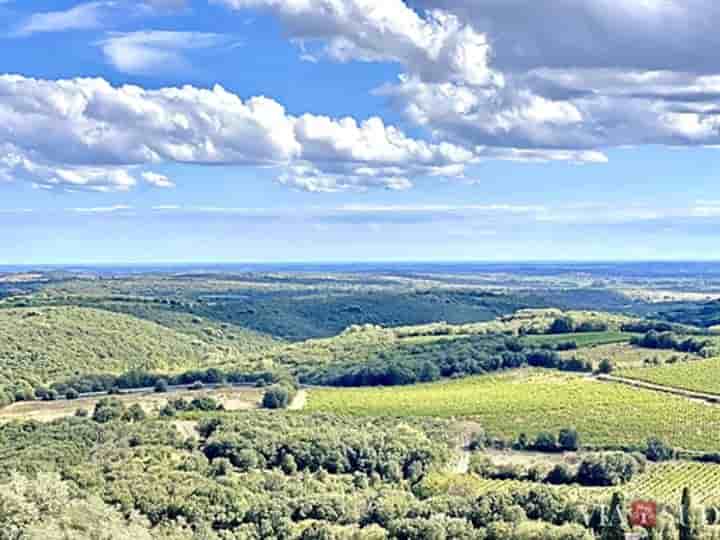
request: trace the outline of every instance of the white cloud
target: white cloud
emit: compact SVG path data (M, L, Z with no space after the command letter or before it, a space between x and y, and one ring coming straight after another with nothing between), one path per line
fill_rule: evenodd
M41 189L63 189L69 191L96 191L100 192L127 191L136 185L137 181L126 168L118 167L104 167L48 165L36 163L7 146L5 151L0 153L0 177L6 181L19 180L28 181L35 187Z
M127 189L136 183L129 168L166 162L213 165L266 166L280 168L279 181L309 191L333 191L381 186L392 189L406 189L416 176L462 176L464 166L475 159L473 152L445 143L431 143L410 138L398 129L375 117L359 123L351 118L334 119L312 115L292 116L278 103L265 97L243 99L219 86L209 90L189 86L148 90L134 86L114 87L102 79L80 79L53 81L6 75L0 77L0 145L5 145L6 162L4 166L6 176L11 162L29 163L20 175L13 171L15 177L26 178L43 187L68 186L113 190Z
M399 80L377 89L412 122L426 129L437 140L447 140L468 149L484 148L484 155L497 158L522 159L527 151L540 160L604 161L604 148L647 144L684 145L716 145L720 143L720 73L714 52L720 45L720 35L713 30L720 22L720 7L709 0L658 0L620 3L609 0L561 0L538 12L535 0L504 2L493 0L345 0L213 0L235 9L263 8L279 17L292 38L304 44L303 54L315 59L323 57L307 46L321 42L323 56L342 61L353 60L400 63L404 71ZM519 13L534 13L526 18Z
M157 73L186 68L189 64L184 55L186 51L212 48L229 42L229 37L220 34L193 32L167 31L140 31L129 33L115 33L98 43L109 63L122 72L137 74Z
M262 8L268 9L282 19L292 37L304 43L322 40L326 44L322 53L338 61L397 61L426 81L460 80L479 85L488 83L502 84L501 76L488 69L489 45L485 35L477 32L454 15L440 11L429 11L423 18L400 0L211 0L212 3L223 4L233 9ZM305 56L315 57L304 51Z
M148 183L156 187L163 188L171 188L175 187L175 183L166 176L164 175L151 172L144 172L140 174L144 180Z
M83 214L110 214L118 212L132 209L132 207L127 205L112 205L114 206L101 207L79 208L74 208L70 210L73 212Z
M97 1L78 5L64 11L45 12L33 14L16 29L16 35L23 36L43 32L59 32L71 30L94 29L102 26L106 9L115 5L115 2Z

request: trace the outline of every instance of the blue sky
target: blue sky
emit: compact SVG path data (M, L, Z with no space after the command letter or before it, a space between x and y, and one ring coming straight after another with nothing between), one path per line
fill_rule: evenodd
M720 10L709 1L623 2L587 0L553 3L553 17L521 18L517 14L538 5L528 0L477 0L170 0L32 1L8 0L0 4L2 34L0 90L0 263L352 260L717 259L720 197L716 178L720 163L720 67L712 56L720 37L687 29L720 22Z

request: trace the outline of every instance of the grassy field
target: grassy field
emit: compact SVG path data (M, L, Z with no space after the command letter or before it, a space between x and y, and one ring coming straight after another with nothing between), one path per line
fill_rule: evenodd
M201 366L211 351L208 345L188 335L176 332L162 326L125 315L100 310L72 307L54 308L29 308L0 310L0 374L10 379L14 377L33 378L45 381L84 372L119 372L134 368L169 370Z
M678 363L658 367L621 370L617 372L618 376L644 381L659 385L712 394L720 394L720 358Z
M579 348L618 343L628 343L635 334L616 331L608 331L604 332L593 332L564 334L542 335L530 335L522 338L522 342L533 345L556 345L560 343L575 342Z
M556 431L571 426L577 427L585 444L613 447L643 445L650 436L657 436L677 447L693 450L720 450L720 408L661 393L601 382L579 376L538 371L515 371L493 376L483 376L454 381L399 388L353 389L331 389L315 390L310 393L307 410L312 412L325 411L359 415L428 416L467 418L477 419L491 435L512 439L523 433L533 436L544 430Z
M699 359L699 356L689 353L680 353L672 350L650 349L633 346L628 343L611 343L613 344L599 345L586 347L581 350L564 351L559 354L564 358L578 357L590 361L596 366L604 359L610 359L616 367L640 367L645 365L645 360L656 360L663 364L673 358L682 361Z
M646 472L636 477L628 484L615 488L587 488L576 485L564 486L552 486L542 485L569 495L577 499L595 503L609 500L613 491L620 491L629 499L648 499L661 503L677 505L680 501L683 487L692 486L694 500L696 504L713 505L720 504L720 465L688 462L670 462L672 463L651 464ZM464 475L440 473L433 473L424 480L423 487L424 493L434 495L449 494L463 496L475 496L492 491L506 491L526 488L540 485L535 483L512 480L496 480L480 478L474 475Z

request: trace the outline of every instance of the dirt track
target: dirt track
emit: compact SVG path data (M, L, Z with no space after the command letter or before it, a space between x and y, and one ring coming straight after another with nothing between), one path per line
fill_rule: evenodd
M628 385L633 387L646 389L665 393L713 404L720 404L720 395L709 394L705 393L697 392L671 387L659 385L642 381L609 375L597 375L596 380L601 381Z

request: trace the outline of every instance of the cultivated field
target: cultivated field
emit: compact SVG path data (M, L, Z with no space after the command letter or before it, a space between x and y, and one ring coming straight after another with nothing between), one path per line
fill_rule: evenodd
M623 377L644 381L659 385L712 394L720 394L720 358L711 359L680 363L651 368L621 370L617 374Z
M464 475L437 473L429 475L422 484L426 494L435 495L448 494L462 496L478 496L486 492L520 490L535 486L559 491L575 499L594 503L607 502L614 491L621 491L627 499L647 499L666 504L675 505L679 503L684 486L692 486L694 503L706 505L720 505L720 465L689 462L670 462L659 464L650 464L646 472L638 476L626 485L614 487L582 487L578 485L557 486L514 480L499 480L487 479L472 475Z
M314 390L310 393L307 410L361 415L426 416L474 418L492 435L512 440L522 433L532 436L544 430L556 431L571 426L577 427L585 444L610 447L643 446L649 437L656 436L677 447L693 450L720 450L720 408L657 392L597 381L587 377L542 371L520 370L493 376L483 376L454 381L399 388L347 389Z

